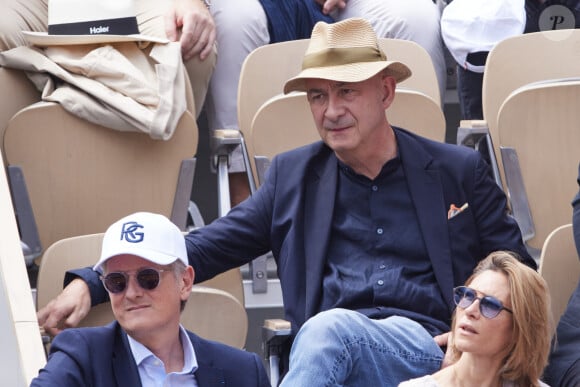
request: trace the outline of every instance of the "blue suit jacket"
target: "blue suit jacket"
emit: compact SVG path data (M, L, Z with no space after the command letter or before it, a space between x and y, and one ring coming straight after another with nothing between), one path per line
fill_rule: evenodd
M51 346L51 352L45 368L40 371L39 376L32 381L31 386L42 386L67 387L71 386L88 387L139 387L141 383L136 364L131 352L126 334L116 321L104 327L68 329L56 336ZM199 364L195 374L199 387L263 387L270 386L264 367L259 357L255 354L203 339L188 331Z
M320 312L323 277L333 215L334 201L337 188L338 164L333 151L320 141L280 155L273 160L266 183L251 197L211 224L188 234L186 238L189 261L196 271L195 281L203 281L231 268L240 266L271 250L276 260L281 283L286 317L291 323L295 333L308 318ZM496 250L509 250L519 254L523 261L536 269L536 264L525 249L517 222L507 214L505 195L490 177L489 167L478 152L466 147L435 142L395 127L399 154L421 230L419 237L423 239L442 295L449 308L449 320L440 323L448 326L454 305L452 299L452 288L464 283L479 260ZM89 284L93 304L108 299L95 271L88 269L69 272L65 282L79 275ZM448 211L452 203L459 207L468 202L468 209L448 221Z
M229 268L238 266L270 250L276 258L286 315L295 332L307 319L320 311L323 277L332 221L338 174L337 160L332 150L321 141L280 155L273 160L266 183L253 196L213 223L189 234L186 238L189 259L196 272L196 281L202 281ZM421 232L417 237L423 239L441 292L449 307L449 317L453 309L452 288L464 283L478 262L491 252L499 249L515 251L526 263L535 268L535 263L525 249L517 223L507 214L505 195L490 177L488 165L475 150L465 147L435 142L395 127L399 152L411 197L416 209ZM468 209L448 221L448 213L451 204L458 206L469 203Z

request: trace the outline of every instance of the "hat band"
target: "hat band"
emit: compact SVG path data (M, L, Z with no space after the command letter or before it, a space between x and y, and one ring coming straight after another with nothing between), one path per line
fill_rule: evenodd
M374 47L356 47L352 48L330 48L305 55L302 65L302 69L343 65L361 62L371 62L386 61L386 56L382 50Z
M48 35L95 35L99 34L116 35L124 35L139 34L139 31L136 18L135 16L120 18L92 21L57 24L48 25Z

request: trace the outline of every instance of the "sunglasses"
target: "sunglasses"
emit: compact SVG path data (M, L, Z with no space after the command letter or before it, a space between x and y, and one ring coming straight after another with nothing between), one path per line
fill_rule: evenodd
M137 271L129 272L113 272L101 277L100 278L104 286L108 292L115 294L121 293L127 288L129 279L131 274L135 273L135 277L139 286L143 289L148 290L153 290L159 285L161 273L170 271L172 270L164 269L145 268Z
M454 300L455 304L463 309L467 308L477 300L479 300L479 308L482 315L488 319L492 319L498 316L501 311L505 310L513 314L513 311L505 307L500 300L492 296L488 296L478 297L476 290L465 286L461 286L454 288Z

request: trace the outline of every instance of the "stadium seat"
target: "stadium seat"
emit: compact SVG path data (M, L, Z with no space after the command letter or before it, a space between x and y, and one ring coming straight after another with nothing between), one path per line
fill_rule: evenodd
M0 350L0 360L2 375L2 384L8 386L28 386L33 377L37 375L38 369L43 367L46 361L37 323L32 293L29 284L25 265L19 240L18 229L12 205L4 167L0 171L0 233L3 237L0 246L0 329L2 333L2 344Z
M566 224L555 229L549 234L543 246L540 266L539 271L548 284L551 297L551 306L554 323L557 324L559 320L566 308L569 300L580 278L580 262L574 242L572 224Z
M103 232L109 224L127 214L138 211L148 211L162 214L170 218L181 228L185 228L193 178L198 135L196 121L188 111L184 113L172 138L167 141L154 140L144 133L116 131L84 121L70 114L55 103L39 102L20 111L11 119L4 135L4 147L9 168L17 168L25 182L26 189L42 246L46 247L59 240L71 236ZM17 216L22 215L18 208Z
M516 90L507 98L500 108L497 123L497 145L500 149L506 188L512 212L520 227L524 240L531 251L539 251L550 232L560 225L568 223L571 215L570 202L577 191L576 181L577 169L580 159L580 131L577 126L580 121L580 110L577 105L580 100L580 79L548 82L539 82L527 85Z
M519 35L499 42L490 52L487 58L483 81L482 98L484 121L462 121L457 135L457 143L471 146L475 146L485 140L485 144L482 148L486 151L493 169L494 177L500 187L505 188L505 180L503 174L502 160L500 155L497 122L500 108L508 96L516 89L530 83L555 79L562 79L579 76L578 64L580 60L580 50L577 49L580 44L580 29L569 29L565 30L553 30Z

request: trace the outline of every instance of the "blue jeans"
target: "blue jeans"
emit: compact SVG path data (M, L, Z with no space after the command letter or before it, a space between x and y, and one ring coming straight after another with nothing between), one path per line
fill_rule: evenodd
M380 320L373 320L357 312L344 309L333 309L318 314L307 321L299 331L292 346L289 369L280 386L295 387L350 386L396 386L402 381L432 373L440 369L444 354L427 331L419 324L409 319L395 316Z
M466 120L470 120L483 119L482 96L483 73L478 73L467 70L460 66L456 66L457 70L457 90L461 115L461 119Z

